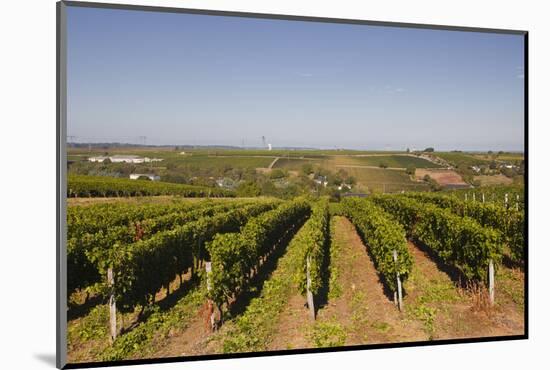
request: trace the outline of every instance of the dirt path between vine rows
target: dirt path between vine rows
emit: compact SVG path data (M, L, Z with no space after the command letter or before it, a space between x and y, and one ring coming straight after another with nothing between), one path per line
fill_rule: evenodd
M155 357L166 357L185 356L201 354L206 342L212 333L207 326L206 317L203 310L183 331L179 330L174 330L158 350L155 354Z
M309 318L304 298L297 295L291 299L281 317L278 332L269 349L283 349L365 344L425 340L426 336L420 323L404 321L403 316L386 294L365 246L350 221L342 217L335 217L333 223L332 248L338 248L331 261L331 273L336 275L332 279L328 302L319 308L316 320L313 324Z
M407 295L405 300L407 316L422 321L426 333L431 340L517 335L523 334L523 277L521 272L501 266L496 279L496 292L495 299L496 303L494 307L489 307L486 289L478 289L474 290L461 288L447 273L443 271L429 254L411 242L408 242L408 247L414 261L414 266L411 275L405 285Z

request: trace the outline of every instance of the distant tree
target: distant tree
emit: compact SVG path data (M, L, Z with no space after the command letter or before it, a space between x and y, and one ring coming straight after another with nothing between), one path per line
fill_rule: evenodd
M278 196L278 190L273 183L274 182L268 181L262 181L261 186L260 184L261 191L261 195L272 196Z
M495 162L494 160L490 162L489 167L491 169L497 169L498 165L496 161Z
M236 191L238 196L241 197L255 197L260 195L261 194L261 190L259 186L256 183L252 182L244 182L246 183L242 183L237 187Z
M380 168L386 168L389 166L384 162L380 162L379 165Z
M410 148L406 148L406 153L410 153Z
M429 147L425 149L424 148L424 152L434 152L434 148L433 147Z
M303 164L301 168L302 173L307 176L308 175L314 172L313 167L311 164Z
M514 169L504 168L503 168L501 172L507 177L512 178L516 176L517 174L515 170Z
M494 154L493 153L492 149L491 151L490 149L487 153L490 155Z
M441 186L433 179L428 175L425 175L423 179L429 185L431 190L433 191L437 191L441 190Z
M329 185L334 186L338 186L342 184L343 182L342 178L339 176L337 175L330 178Z
M406 173L413 176L414 176L416 171L416 170L415 166L409 166L408 168L407 166Z
M278 179L286 177L286 175L284 171L280 169L276 168L278 169L273 169L270 174L270 178L273 179Z

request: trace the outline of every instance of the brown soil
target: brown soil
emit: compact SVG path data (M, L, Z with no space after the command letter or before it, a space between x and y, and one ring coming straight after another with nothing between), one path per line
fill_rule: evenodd
M501 273L497 276L496 283L495 307L489 307L486 290L482 288L472 289L459 288L456 282L438 268L436 263L423 251L409 241L408 246L414 261L414 268L410 278L405 285L407 295L405 301L405 308L408 315L424 322L426 333L433 339L449 339L515 335L523 335L523 308L521 304L523 300L523 277L519 270L515 272L514 279L508 275L514 273L505 267L501 267ZM430 321L428 311L433 312L432 323Z
M271 342L268 347L268 351L275 350L293 349L302 348L308 348L312 347L307 337L306 338L311 326L311 321L309 315L309 310L306 304L306 300L301 294L293 294L289 299L288 303L284 310L279 317L279 322Z
M174 330L169 333L169 338L166 338L154 355L156 357L163 357L186 356L208 353L204 351L208 339L213 333L208 329L206 318L202 314L197 317L183 330Z
M420 324L413 321L405 320L404 314L400 312L394 304L392 299L386 295L383 285L365 246L350 221L346 218L338 217L334 220L335 224L333 242L340 246L340 256L335 262L339 272L338 283L342 290L342 294L337 298L328 301L328 305L319 311L318 318L319 322L338 322L346 331L347 335L345 345L384 343L422 340L426 337Z
M439 169L416 169L415 176L417 180L421 181L425 175L429 175L433 179L440 185L467 185L459 174L453 170Z

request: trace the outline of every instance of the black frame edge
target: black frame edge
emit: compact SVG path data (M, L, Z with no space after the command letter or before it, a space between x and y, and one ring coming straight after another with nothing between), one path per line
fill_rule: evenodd
M497 29L477 27L467 27L446 25L381 21L364 20L345 18L337 18L283 14L260 13L217 10L190 8L183 8L126 4L106 3L75 1L71 0L61 1L68 6L120 10L149 11L171 13L181 13L203 15L241 17L247 18L266 19L330 23L351 24L393 27L412 28L434 30L476 32L523 35L528 32L525 30Z
M61 1L56 3L56 177L56 278L56 367L62 369L67 363L67 330L66 277L66 162L66 97L67 91L66 78L67 71L66 54L67 44L66 15L66 4Z

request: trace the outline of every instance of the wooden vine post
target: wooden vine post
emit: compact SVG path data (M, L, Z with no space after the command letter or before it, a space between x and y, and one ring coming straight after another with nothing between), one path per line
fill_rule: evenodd
M310 257L308 254L306 264L306 282L307 294L306 292L307 298L307 304L310 312L310 316L311 320L315 320L315 309L314 305L313 294L311 290L311 286L310 267Z
M516 194L516 211L519 211L519 194Z
M505 208L508 209L508 195L506 192L505 197Z
M211 286L211 284L212 262L211 264L210 260L209 262L205 262L206 278L207 287L207 291L211 291L212 287ZM216 324L215 315L214 308L213 310L214 305L211 299L208 299L208 305L211 309L210 316L209 321L210 319L210 326L212 331L216 331Z
M475 192L474 191L472 198L474 203L476 200L476 196Z
M494 266L492 258L489 262L488 272L489 288L489 302L491 306L494 305L495 299L495 290L494 281L495 277L494 272Z
M397 251L393 249L393 258L396 268L397 289L397 302L399 310L402 311L403 309L402 289L401 278L400 280L400 275L397 269L398 265L397 264Z
M116 315L117 315L115 294L114 283L115 285L113 269L109 267L107 274L108 285L110 289L109 304L110 329L110 339L112 343L117 337L117 319Z
M485 197L483 192L482 195L482 203L485 203Z

